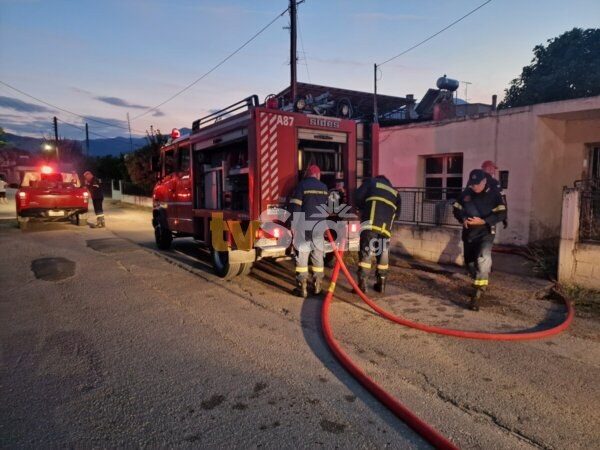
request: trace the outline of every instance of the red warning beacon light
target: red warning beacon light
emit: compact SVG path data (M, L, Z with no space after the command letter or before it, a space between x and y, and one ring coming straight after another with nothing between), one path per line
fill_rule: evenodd
M181 134L179 129L173 128L171 133L171 137L173 140L177 139L181 137Z

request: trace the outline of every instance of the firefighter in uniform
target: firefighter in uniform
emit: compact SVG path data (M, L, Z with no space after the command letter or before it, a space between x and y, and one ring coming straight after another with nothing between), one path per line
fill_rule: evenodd
M356 204L361 212L361 227L358 272L358 285L363 292L367 292L368 280L372 265L372 258L375 254L377 260L376 273L377 281L374 287L377 292L384 293L387 275L389 268L389 245L394 218L400 211L401 199L397 190L393 188L389 180L384 176L379 175L365 182L358 190L356 196Z
M453 212L456 219L463 225L462 236L464 251L464 261L470 276L474 280L473 284L474 288L469 306L471 310L478 311L480 301L488 285L488 278L492 264L492 247L495 236L495 228L496 224L503 221L506 216L506 207L498 190L493 187L487 186L487 178L484 170L476 169L469 174L468 186L459 196L453 206Z
M105 222L103 210L103 193L98 180L90 171L84 172L85 186L90 193L90 197L91 197L96 217L96 228L101 228L105 227Z
M497 189L500 193L504 202L505 206L507 205L506 201L506 197L503 193L503 189L501 183L495 178L496 172L498 168L494 162L490 160L487 160L482 163L481 169L486 173L487 185L488 187ZM503 221L502 221L504 228L507 228L508 224L507 214Z
M324 236L313 235L312 229L316 222L324 219L322 211L319 207L328 203L328 188L320 179L320 168L313 164L308 167L304 178L297 186L290 200L289 210L293 215L292 226L294 233L294 245L296 249L296 279L297 285L293 292L298 296L306 298L308 294L307 288L309 273L309 256L313 277L314 294L319 294L322 290L321 286L324 275Z

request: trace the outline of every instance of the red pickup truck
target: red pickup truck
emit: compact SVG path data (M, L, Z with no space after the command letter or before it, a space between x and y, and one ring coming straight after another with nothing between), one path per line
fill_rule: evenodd
M30 221L68 221L85 227L87 218L89 194L88 190L81 186L78 175L74 173L61 172L49 166L42 166L39 171L28 171L23 174L21 185L16 194L16 211L19 227L24 230Z

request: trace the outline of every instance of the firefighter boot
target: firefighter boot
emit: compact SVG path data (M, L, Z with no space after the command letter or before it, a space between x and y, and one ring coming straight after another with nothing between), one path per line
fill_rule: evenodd
M360 277L358 281L358 287L362 292L366 294L368 289L367 287L368 283L368 279L366 278Z
M305 298L308 297L307 282L306 278L302 280L298 280L296 288L293 290L293 294L299 297Z
M474 311L479 311L479 306L481 302L483 295L485 291L485 287L483 286L477 286L471 297L471 299L469 305L469 309L473 310Z
M321 293L322 291L322 279L320 278L315 278L314 281L314 294L317 295Z
M105 227L104 218L103 216L98 216L97 219L95 228L101 228Z
M385 294L386 277L384 276L377 276L377 281L374 286L375 291L381 293L381 294Z

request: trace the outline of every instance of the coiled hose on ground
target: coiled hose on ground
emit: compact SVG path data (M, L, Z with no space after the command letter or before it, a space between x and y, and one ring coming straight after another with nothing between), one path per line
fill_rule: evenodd
M395 323L427 332L469 339L512 341L538 339L555 335L568 328L574 319L574 309L571 302L566 298L567 314L566 319L560 324L547 330L533 332L513 333L487 333L466 331L429 326L408 320L389 313L377 305L358 288L342 258L342 252L336 248L332 235L327 230L327 237L332 243L335 256L337 261L333 270L330 286L323 305L321 318L325 339L331 350L343 366L368 390L394 413L399 418L436 448L441 449L459 449L455 445L411 411L364 373L339 346L334 337L329 324L329 311L340 270L344 273L350 284L359 295L363 301L382 316Z

